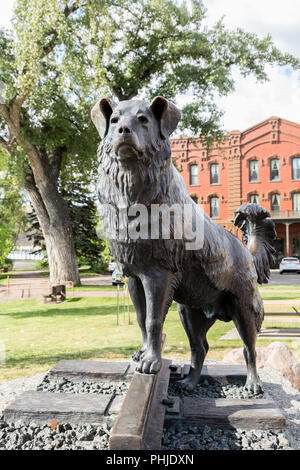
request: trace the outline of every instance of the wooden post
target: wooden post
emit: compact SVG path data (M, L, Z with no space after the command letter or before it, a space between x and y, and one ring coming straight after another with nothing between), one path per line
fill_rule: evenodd
M123 286L123 323L125 326L126 322L126 297L125 299L126 295L125 286Z
M127 284L126 289L127 303L128 319L128 324L131 325L130 312L129 297L129 293L128 286Z
M285 226L286 224L286 256L289 257L290 255L289 233L289 227L290 223L286 223Z
M117 325L119 325L119 283L117 286Z

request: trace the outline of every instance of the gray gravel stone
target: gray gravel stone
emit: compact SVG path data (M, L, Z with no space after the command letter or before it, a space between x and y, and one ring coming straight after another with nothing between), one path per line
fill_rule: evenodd
M129 385L129 384L125 382L100 382L99 380L95 380L91 379L82 381L74 380L74 381L68 378L57 378L46 375L41 383L37 387L37 391L41 392L78 393L110 394L122 395L126 395Z
M108 443L110 427L106 422L105 427L92 425L58 425L56 430L51 430L48 425L39 426L37 425L23 426L16 428L15 424L7 424L5 428L5 436L1 436L0 447L1 450L17 449L20 450L50 450L54 449L69 450L78 450L90 448L101 449L108 449Z
M181 389L179 385L175 382L170 384L168 391L168 396L187 396L192 397L215 398L237 398L241 399L252 398L261 398L264 396L261 394L256 395L244 389L244 384L238 380L236 383L227 384L223 384L216 381L205 379L202 384L198 384L192 392L190 392Z
M19 422L9 424L5 422L1 413L5 406L25 390L36 389L40 391L79 393L95 393L124 395L127 391L129 384L120 381L112 383L90 380L81 382L63 378L56 380L50 379L47 374L40 374L36 376L0 384L0 450L10 449L31 450L54 449L69 450L92 449L103 450L108 449L108 441L113 421L104 422L101 426L61 424L53 431L48 425L41 426L33 422L26 426ZM300 421L300 393L279 373L270 369L261 369L259 372L264 384L266 398L272 398L283 411L287 419L287 433L279 433L258 430L246 431L242 429L232 430L211 429L206 426L203 430L193 426L185 428L179 424L174 428L164 429L162 445L162 449L193 450L266 450L279 450L300 449L299 429ZM191 396L199 396L217 398L246 398L254 396L244 391L242 383L228 384L208 382L197 387ZM181 393L172 385L169 391L170 396ZM189 361L174 360L173 363L183 365ZM207 359L206 363L218 363Z
M289 443L283 433L279 433L267 431L259 431L231 430L213 429L207 426L201 429L195 429L195 427L187 427L184 429L179 425L174 425L174 429L169 429L165 428L163 434L162 449L173 450L179 449L182 450L291 450Z

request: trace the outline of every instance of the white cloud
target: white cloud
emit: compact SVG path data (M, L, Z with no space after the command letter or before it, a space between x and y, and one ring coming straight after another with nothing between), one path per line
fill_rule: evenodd
M209 0L205 0L205 4L207 8L208 23L213 24L225 14L224 22L226 26L233 29L239 27L251 32L257 33L261 37L269 33L273 36L274 41L278 47L282 48L287 52L300 55L299 27L300 9L300 3L296 0L285 0L284 3L280 0Z
M219 106L226 112L222 120L226 130L238 129L243 130L273 115L300 123L299 103L300 99L300 73L284 67L267 67L270 81L259 85L253 77L243 78L237 71L233 75L236 83L235 91L226 97L218 99ZM207 24L212 25L225 15L224 24L230 29L241 28L246 31L256 33L259 37L263 37L270 33L276 46L283 52L287 52L299 57L300 53L299 28L300 8L300 2L293 0L285 0L284 4L281 0L206 0L205 4L207 8Z
M10 28L11 24L10 22L12 17L13 12L13 8L15 1L16 0L1 0L1 5L0 9L1 13L0 20L0 27Z
M288 69L276 67L272 69L268 69L270 81L263 84L257 84L253 77L242 78L236 71L234 75L236 86L235 92L224 98L218 99L218 103L225 113L222 121L226 130L238 129L243 130L273 115L300 123L299 105L300 101L300 72L294 72L288 73ZM207 22L210 26L225 15L224 22L228 28L233 29L239 27L247 31L255 33L262 37L269 33L272 35L274 43L280 50L300 56L299 24L300 14L300 1L296 0L243 0L204 0L207 10ZM1 0L1 9L0 26L9 27L15 0ZM178 97L179 105L183 98L186 102L187 97Z
M269 67L268 70L269 82L259 85L253 77L243 78L237 73L233 74L236 81L236 91L224 98L219 99L220 107L226 111L222 121L226 130L231 130L238 129L242 131L251 126L272 116L278 116L296 122L300 122L299 106L300 100L300 87L299 72L292 72L287 76L282 69L277 68L273 69Z

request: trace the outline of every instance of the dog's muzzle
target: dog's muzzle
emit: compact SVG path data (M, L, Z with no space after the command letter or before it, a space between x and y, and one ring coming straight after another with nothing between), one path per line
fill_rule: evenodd
M114 148L115 152L121 160L124 160L132 158L138 158L138 159L142 157L142 153L141 151L134 142L130 139L121 139L123 140L119 140L115 143Z

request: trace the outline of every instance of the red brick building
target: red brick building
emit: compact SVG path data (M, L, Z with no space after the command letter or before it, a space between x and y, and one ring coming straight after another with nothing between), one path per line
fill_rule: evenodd
M230 231L236 231L232 223L234 211L245 202L257 202L268 210L276 224L277 235L276 246L279 259L283 256L300 255L300 124L276 117L272 117L242 132L238 131L229 132L221 145L216 145L208 152L206 146L201 143L200 139L183 136L171 140L172 155L177 167L181 172L192 198L200 204L209 215Z

